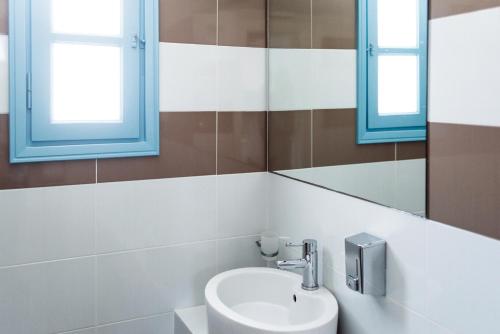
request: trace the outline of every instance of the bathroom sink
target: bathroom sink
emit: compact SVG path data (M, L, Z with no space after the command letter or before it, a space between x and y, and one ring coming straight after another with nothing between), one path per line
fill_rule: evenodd
M315 291L306 291L301 288L302 276L293 273L267 268L246 268L224 272L211 279L206 286L205 293L207 309L209 334L241 334L266 333L335 334L337 330L338 306L336 299L328 290L322 287Z

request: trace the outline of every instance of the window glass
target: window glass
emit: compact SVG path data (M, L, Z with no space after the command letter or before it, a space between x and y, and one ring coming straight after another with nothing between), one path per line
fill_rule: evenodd
M111 36L118 36L122 35L123 0L51 0L52 28L52 32L61 34Z
M378 46L382 48L414 48L418 47L418 25L419 15L418 0L378 0L378 20Z
M51 48L52 58L51 65L52 71L51 122L56 123L109 122L119 122L122 118L122 52L121 47L65 43L53 43Z
M418 113L419 80L418 71L419 73L418 57L413 55L384 55L378 57L378 111L379 115L401 115Z

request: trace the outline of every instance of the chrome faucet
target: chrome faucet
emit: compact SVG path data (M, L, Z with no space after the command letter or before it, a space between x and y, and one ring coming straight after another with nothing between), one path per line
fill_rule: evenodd
M316 290L319 288L318 281L318 264L317 245L317 241L312 239L307 239L300 243L286 243L286 247L302 247L303 251L303 259L293 260L277 261L277 268L283 270L299 269L303 269L303 276L302 289L310 291Z

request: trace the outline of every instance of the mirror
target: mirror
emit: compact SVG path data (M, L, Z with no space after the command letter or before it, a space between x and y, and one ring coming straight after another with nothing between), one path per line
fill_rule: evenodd
M274 173L422 216L426 216L426 170L427 70L427 2L422 0L269 0L268 20L269 43L269 167Z

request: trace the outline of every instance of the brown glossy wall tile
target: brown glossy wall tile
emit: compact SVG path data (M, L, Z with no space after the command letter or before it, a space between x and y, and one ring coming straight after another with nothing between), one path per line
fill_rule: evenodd
M216 112L168 112L160 114L160 157L150 157L115 159L99 160L97 166L97 182L106 182L136 180L205 175L214 175L216 171L216 138L215 134L216 128Z
M427 158L427 144L424 140L420 142L412 142L396 143L396 160L422 159Z
M491 127L434 123L429 123L429 159L428 166L429 180L428 191L429 213L430 219L491 237L500 239L500 127Z
M266 47L266 0L219 0L218 27L218 44L226 46L257 47Z
M358 145L356 142L356 109L333 109L331 110L313 110L313 166L318 167L334 165L339 165L385 161L390 161L395 159L395 144L376 144Z
M430 16L431 19L453 15L471 12L484 9L500 6L500 0L429 0Z
M317 49L356 49L356 1L350 0L312 0L312 48Z
M0 34L7 34L8 32L8 0L0 0Z
M270 170L281 170L305 168L311 167L311 111L306 110L302 111L278 111L269 113L269 150L268 157Z
M269 0L269 47L274 48L311 48L311 0Z
M267 139L266 135L267 131L267 119L266 112L218 112L218 148L217 152L218 170L218 174L244 173L251 172L261 172L267 170Z
M0 115L0 189L9 189L39 187L95 183L95 160L66 161L62 162L49 162L35 163L9 164L9 152L8 119L8 115Z
M217 0L160 0L160 42L203 44L215 45L217 40Z

